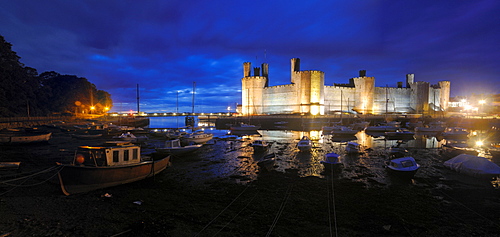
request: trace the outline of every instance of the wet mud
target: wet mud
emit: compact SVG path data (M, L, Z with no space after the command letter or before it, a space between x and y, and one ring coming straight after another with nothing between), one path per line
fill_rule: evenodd
M133 183L71 196L63 196L53 172L46 172L29 179L0 185L0 233L9 236L500 236L500 188L497 180L480 180L459 174L447 169L441 164L451 156L440 148L442 142L433 138L420 138L413 141L386 140L381 137L356 136L355 141L361 144L360 154L348 155L344 152L347 141L315 133L284 131L261 131L251 136L229 136L220 131L214 139L195 152L172 158L172 166L155 177ZM53 138L46 144L23 146L1 146L0 161L22 161L20 171L0 171L3 180L29 175L52 168L56 162L70 162L78 145L97 145L109 138L104 137L96 140L80 140L71 137L70 133L53 129ZM397 145L404 146L421 167L413 179L405 180L389 175L383 167L390 158L388 148ZM343 168L326 172L320 162L329 151L342 155ZM162 146L164 140L151 135L149 140L141 145L143 153L153 153L155 147ZM312 137L314 146L310 152L300 152L295 145L304 134ZM271 170L264 170L256 163L269 153L275 153L276 162ZM254 139L263 139L273 145L266 151L256 153L250 145Z

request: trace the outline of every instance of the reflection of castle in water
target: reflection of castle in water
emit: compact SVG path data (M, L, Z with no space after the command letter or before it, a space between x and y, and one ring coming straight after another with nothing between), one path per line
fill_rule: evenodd
M400 81L397 87L375 87L375 78L366 76L366 70L359 71L359 77L351 78L347 84L335 84L331 87L324 84L324 72L315 70L300 71L300 59L294 57L291 61L291 84L275 86L269 86L268 63L262 64L262 68L258 67L252 69L255 75L251 76L251 63L246 61L243 65L242 92L242 105L239 112L245 115L257 114L309 113L315 115L322 114L328 114L334 111L353 110L365 114L381 114L386 112L393 113L423 113L431 111L445 111L449 102L450 88L450 81L441 81L436 85L421 81L414 82L414 74L407 74L405 88Z

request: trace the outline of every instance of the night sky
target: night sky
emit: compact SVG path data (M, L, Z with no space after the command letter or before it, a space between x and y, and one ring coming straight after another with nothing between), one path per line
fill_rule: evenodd
M21 58L21 62L42 72L52 71L86 78L100 89L110 93L115 104L112 111L136 110L136 85L140 88L141 112L176 112L177 93L179 97L179 111L191 111L193 81L196 82L195 112L213 112L226 111L229 105L234 112L235 103L241 103L241 80L243 73L242 62L251 62L254 67L266 61L269 65L269 86L290 84L290 58L301 58L301 70L324 70L326 84L347 83L349 78L358 76L358 70L367 70L367 76L375 76L376 86L396 86L398 81L405 81L405 74L414 73L416 81L427 81L433 84L443 80L451 80L451 96L487 93L500 93L500 0L406 1L328 1L323 0L293 1L287 0L271 1L207 0L199 1L126 1L122 0L94 1L38 1L0 1L0 32Z

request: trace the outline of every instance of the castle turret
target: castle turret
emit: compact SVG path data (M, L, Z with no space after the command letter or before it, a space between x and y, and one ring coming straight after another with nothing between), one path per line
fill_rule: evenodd
M244 74L242 80L242 107L241 112L246 115L253 114L261 114L263 107L263 93L264 87L266 87L268 83L267 77L260 76L260 68L258 67L254 68L254 77L250 73L251 63L245 62L243 65L243 70Z
M375 88L375 77L366 77L366 70L360 70L360 77L352 78L352 80L356 89L355 98L354 97L355 103L353 109L360 112L364 114L369 114L373 113L374 96Z

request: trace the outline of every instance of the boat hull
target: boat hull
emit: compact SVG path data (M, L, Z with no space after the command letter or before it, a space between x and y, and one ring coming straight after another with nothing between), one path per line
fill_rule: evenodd
M399 170L395 168L391 167L387 167L387 170L389 174L397 177L406 179L410 179L414 178L415 175L418 170L418 168L417 168L414 170Z
M6 133L8 134L0 134L0 143L5 144L23 144L36 143L47 142L50 140L52 133L37 133L29 134L31 133L22 134L18 134L14 133L12 134Z
M65 195L88 192L94 190L105 188L133 182L154 176L164 170L169 165L170 157L169 156L162 159L153 161L145 161L137 164L120 166L98 167L79 166L60 164L61 169L58 174L60 184L62 191Z

